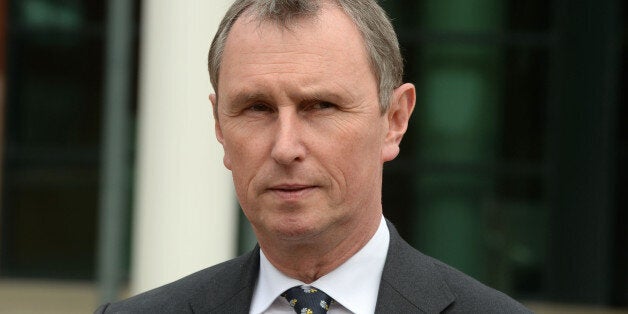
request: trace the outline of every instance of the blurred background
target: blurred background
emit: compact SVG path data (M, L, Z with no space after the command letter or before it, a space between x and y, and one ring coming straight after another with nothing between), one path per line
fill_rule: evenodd
M628 7L622 0L449 0L380 1L394 21L406 63L406 81L417 84L418 102L399 157L385 166L383 200L385 214L412 245L507 293L541 313L625 313L628 306L628 58ZM230 1L82 0L0 0L0 313L90 313L98 304L141 292L251 249L255 240L236 203L228 173L222 168L220 148L214 138L205 58L211 38Z

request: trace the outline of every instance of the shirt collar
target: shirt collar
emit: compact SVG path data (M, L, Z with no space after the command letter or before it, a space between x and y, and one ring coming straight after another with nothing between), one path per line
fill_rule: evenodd
M389 231L383 216L376 232L366 245L339 267L309 285L317 288L323 291L347 309L354 313L373 313L375 309L379 287L389 244ZM292 287L306 284L296 279L291 278L283 274L270 263L260 249L260 270L251 305L251 313L263 313L275 300L280 294Z

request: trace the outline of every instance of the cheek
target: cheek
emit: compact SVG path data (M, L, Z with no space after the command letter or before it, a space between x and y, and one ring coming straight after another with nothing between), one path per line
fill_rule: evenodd
M224 146L225 152L224 162L226 167L231 170L237 194L239 198L246 197L246 193L258 170L262 165L264 161L263 147L261 147L260 142L254 139L249 140L245 137L234 135L227 139Z
M326 145L327 159L321 162L328 167L330 173L341 190L345 190L345 193L354 194L358 190L362 190L366 186L377 185L375 181L379 175L375 169L381 168L381 152L382 154L381 139L379 133L372 130L376 128L353 130L338 137L331 141L321 142L321 145Z
M255 128L246 125L241 123L235 123L230 121L230 123L225 123L226 127L223 128L223 138L225 153L231 164L232 170L238 170L238 168L246 167L254 158L259 157L264 149L264 137L263 132L255 132Z
M229 155L229 160L232 166L232 172L237 173L241 176L242 174L253 172L249 169L254 167L261 161L261 154L259 150L252 142L251 145L233 145L229 150L228 157Z
M240 162L234 162L234 170L232 170L232 177L235 190L237 198L243 210L248 209L255 204L255 199L254 188L253 188L256 170L250 169L240 164Z

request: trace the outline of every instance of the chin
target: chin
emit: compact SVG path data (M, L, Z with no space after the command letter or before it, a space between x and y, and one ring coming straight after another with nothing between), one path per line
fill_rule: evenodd
M309 239L318 236L322 231L322 226L320 222L321 221L313 222L307 220L301 221L289 220L287 221L283 221L272 227L272 232L279 238L290 241L296 241Z

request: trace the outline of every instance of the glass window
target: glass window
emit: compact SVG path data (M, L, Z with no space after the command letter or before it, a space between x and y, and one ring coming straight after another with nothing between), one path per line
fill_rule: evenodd
M618 1L576 3L561 1L505 1L493 0L455 1L383 1L397 29L406 64L406 80L416 84L418 92L417 105L398 159L385 166L383 200L385 215L395 223L404 237L424 253L437 257L488 284L519 298L606 304L626 304L626 237L625 196L616 203L614 191L626 190L626 139L617 140L613 125L617 124L625 108L625 92L616 88L626 74L626 22L621 20ZM623 51L613 43L623 42ZM621 153L614 154L616 142Z

